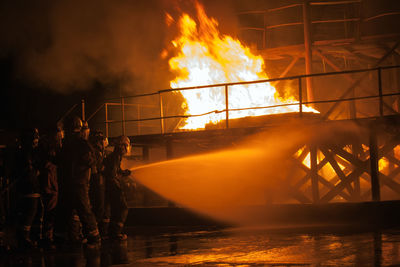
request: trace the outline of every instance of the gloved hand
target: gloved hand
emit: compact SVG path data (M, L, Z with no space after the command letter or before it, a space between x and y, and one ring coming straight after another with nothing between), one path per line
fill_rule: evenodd
M122 173L124 176L128 176L131 175L131 171L128 169L124 170L123 169Z

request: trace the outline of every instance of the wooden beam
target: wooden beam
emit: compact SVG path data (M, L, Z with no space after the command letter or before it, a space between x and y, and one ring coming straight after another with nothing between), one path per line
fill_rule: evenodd
M301 203L305 204L306 203L312 203L312 201L301 192L298 190L293 189L295 188L289 187L289 193L293 198L297 200Z
M316 49L315 48L315 53L329 65L335 70L338 71L343 71L338 67L331 61L326 57L324 56L320 50ZM356 119L356 107L355 102L354 100L349 102L350 118L354 119L355 117ZM349 74L344 75L344 76L348 81L353 82L355 81L353 80ZM354 87L351 93L351 97L355 97L355 89Z
M380 201L380 194L379 175L378 162L379 158L378 153L377 134L375 128L374 130L374 125L372 125L370 130L370 134L369 138L370 142L369 149L370 147L370 172L371 180L372 200L375 201Z
M341 148L336 147L338 146L333 146L329 148L331 149L331 150L341 157L346 160L354 166L360 168L360 167L364 167L365 163L366 162L362 160L357 157L346 151Z
M325 178L319 175L318 176L318 181L323 185L329 189L331 189L327 191L330 191L335 188L335 184L333 184L325 179ZM347 194L343 191L341 191L337 193L339 195L345 199L349 201L352 201L352 197L348 194Z
M324 155L328 160L335 172L342 181L346 179L346 175L345 175L340 167L337 162L331 154L326 148L321 147L320 149ZM346 186L346 188L350 195L354 195L354 191L350 184Z
M380 180L383 186L384 185L385 185L391 189L395 192L399 194L400 194L400 184L391 179L387 176L381 173L380 174Z
M342 191L346 186L347 185L354 181L354 179L361 175L364 171L364 168L356 168L353 172L348 175L345 179L340 181L333 189L321 198L320 202L323 203L327 203Z
M314 203L318 203L319 201L319 190L318 177L317 158L317 148L315 145L311 145L310 148L310 159L311 167L310 171L311 183L312 192L313 200Z
M360 200L361 192L361 188L360 179L358 176L354 181L354 193L353 195L355 200ZM356 142L352 144L352 148L353 154L354 154L359 158L362 153L363 150L359 141L356 141Z
M285 77L290 70L291 70L298 60L303 54L302 53L294 57L293 58L289 65L286 68L280 75L279 78L281 78ZM281 82L280 80L275 82L272 85L275 87Z
M312 68L312 46L311 27L309 15L309 0L303 0L303 22L304 40L305 56L306 70L306 74L308 75L313 73ZM307 76L306 80L307 88L307 101L310 102L314 101L314 95L312 83L312 78ZM310 105L313 106L315 105Z

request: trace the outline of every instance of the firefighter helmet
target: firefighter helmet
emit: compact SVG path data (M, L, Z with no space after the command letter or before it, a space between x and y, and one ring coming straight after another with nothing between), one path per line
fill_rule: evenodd
M89 126L87 121L81 121L81 129L84 130L89 129Z
M131 150L130 140L127 136L123 135L118 138L117 144L121 152L125 155L125 154L129 154Z
M108 144L106 146L104 140L108 139L103 135L103 133L102 132L98 130L95 130L91 132L90 133L89 139L92 144L106 147ZM108 142L108 140L106 141Z
M30 128L32 129L27 129L23 131L21 138L21 142L22 142L24 146L31 146L29 145L37 146L39 141L39 130L36 128Z
M82 120L78 117L74 117L73 120L72 125L72 129L75 133L76 132L81 130L83 125Z
M119 137L118 144L121 145L130 145L130 140L127 136L123 135Z

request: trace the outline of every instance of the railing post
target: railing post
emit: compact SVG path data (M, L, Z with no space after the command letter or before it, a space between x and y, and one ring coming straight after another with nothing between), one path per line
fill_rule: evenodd
M108 103L105 103L105 132L107 139L109 136L108 117Z
M311 30L311 26L309 18L309 8L310 8L309 4L309 0L303 0L303 23L304 41L305 55L305 59L306 75L312 74L312 45ZM313 90L312 77L307 76L306 78L307 92L307 101L312 102L310 101L314 101L314 94Z
M85 121L85 100L83 99L81 99L81 108L82 120Z
M267 42L266 44L267 36L267 11L265 11L263 15L263 27L264 25L263 30L263 49L266 49Z
M164 118L163 113L163 104L161 92L159 92L159 97L160 113L160 119L161 133L164 134L164 120L163 116Z
M381 69L379 66L378 71L378 82L379 98L379 113L382 118L383 115L383 107L382 86L382 84Z
M302 81L300 76L298 79L299 96L299 114L301 118L303 116L302 111L302 104L303 106L302 101Z
M141 127L140 120L140 104L137 104L137 116L138 122L137 126L138 130L138 135L140 135L140 131L141 133L140 128Z
M225 85L225 97L226 113L226 129L230 128L229 127L229 107L228 92L228 85Z
M121 119L122 123L122 134L125 135L125 119L124 104L124 99L125 98L121 97L121 113L122 121Z

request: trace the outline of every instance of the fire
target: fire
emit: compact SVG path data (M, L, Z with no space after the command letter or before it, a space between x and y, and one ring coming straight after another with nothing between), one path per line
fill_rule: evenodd
M214 19L207 16L202 5L196 3L197 14L199 25L187 14L183 14L179 19L180 37L171 42L179 51L178 55L169 60L170 69L179 76L169 83L172 88L177 88L227 83L262 80L269 78L263 69L264 63L263 57L252 54L249 48L242 45L240 41L229 36L220 34L218 30L218 22ZM225 97L225 86L200 89L179 91L187 101L182 105L188 115L198 115L218 111L210 114L188 118L182 129L203 129L207 123L216 123L224 119L226 106ZM296 103L294 97L287 99L280 98L275 88L269 83L256 83L247 85L233 85L228 87L228 106L229 110L238 109L260 107L292 103ZM276 113L299 112L298 105L280 107L229 111L229 119L250 116L257 116ZM318 112L311 108L304 106L303 110L307 112Z

